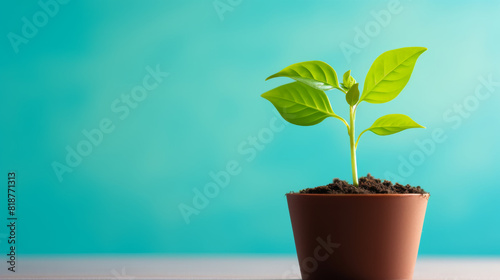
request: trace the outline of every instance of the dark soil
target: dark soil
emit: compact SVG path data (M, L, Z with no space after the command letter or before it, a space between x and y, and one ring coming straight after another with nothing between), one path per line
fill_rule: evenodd
M307 188L300 191L299 193L308 194L409 194L413 193L418 194L424 194L428 193L419 186L415 187L408 185L402 185L398 183L394 184L390 181L386 180L382 181L373 177L369 174L365 177L359 178L359 186L356 187L343 180L335 178L332 183L324 186L320 186L313 188Z

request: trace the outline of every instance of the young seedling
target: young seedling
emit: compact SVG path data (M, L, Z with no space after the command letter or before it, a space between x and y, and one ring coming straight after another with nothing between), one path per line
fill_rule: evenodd
M342 83L339 83L335 70L326 63L319 61L310 61L294 64L267 78L287 77L297 81L280 86L261 95L272 103L285 120L295 125L308 126L318 124L328 117L332 117L340 120L345 124L349 136L353 182L353 186L358 186L358 181L356 157L356 151L360 136L369 131L381 136L390 135L411 128L425 128L404 114L391 114L380 117L368 128L362 131L356 139L355 134L355 117L359 104L363 101L370 103L384 103L390 101L399 95L409 80L418 57L427 49L422 47L406 47L385 52L376 59L370 68L365 79L361 96L359 89L359 85L348 70L343 76ZM344 93L349 107L349 123L342 117L334 113L325 91L336 89Z

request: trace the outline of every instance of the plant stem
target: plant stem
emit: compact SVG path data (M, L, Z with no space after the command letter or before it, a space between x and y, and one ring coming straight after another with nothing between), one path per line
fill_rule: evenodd
M355 128L355 116L356 110L355 106L350 106L350 123L349 130L350 142L351 158L352 172L353 180L353 184L356 188L358 185L357 165L356 160L356 149Z

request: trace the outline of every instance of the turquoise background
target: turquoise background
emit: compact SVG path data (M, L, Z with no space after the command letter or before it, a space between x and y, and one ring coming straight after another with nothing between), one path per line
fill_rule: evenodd
M426 127L386 137L366 134L360 142L358 153L359 173L383 177L397 175L400 182L419 185L431 192L420 248L420 255L500 255L500 188L498 183L500 122L499 105L500 3L492 1L218 1L216 6L229 5L225 12L218 12L212 0L197 1L72 1L59 7L59 11L15 52L8 36L10 32L22 35L23 17L31 21L41 7L36 1L20 1L0 4L0 45L1 119L0 172L5 195L9 169L17 172L18 253L25 254L157 253L162 254L235 253L244 254L264 253L294 254L294 246L284 193L328 183L335 177L350 179L350 162L346 130L338 120L328 119L314 127L302 127L276 122L282 131L271 130L270 122L276 117L275 109L259 94L289 81L283 78L265 82L264 78L292 63L309 60L323 60L333 66L340 75L348 69L361 84L374 59L384 51L405 46L424 46L429 49L419 58L411 79L402 94L392 102L379 105L364 103L359 107L357 128L366 128L378 117L391 113L405 113ZM85 138L81 131L97 128L102 118L109 118L115 127L60 183L52 167L53 162L65 163L66 146L74 147ZM142 83L149 67L157 67L170 74L123 120L110 109L113 102ZM213 181L209 173L224 170L228 164L237 164L239 173L230 177L230 182L186 223L178 207L193 204L194 193ZM439 131L444 139L422 158L415 140L427 142ZM346 104L341 92L330 92L333 110L346 117ZM386 11L395 3L399 10L381 24L372 12ZM488 90L483 86L478 93L490 95L479 100L474 94L481 84L480 77L497 82ZM403 174L397 168L413 155L413 171ZM356 42L357 28L369 30L368 41ZM0 251L6 250L6 227L0 227ZM1 225L6 217L6 197L2 194L0 202ZM340 46L356 47L356 53L346 55ZM249 137L257 137L257 146L252 146Z

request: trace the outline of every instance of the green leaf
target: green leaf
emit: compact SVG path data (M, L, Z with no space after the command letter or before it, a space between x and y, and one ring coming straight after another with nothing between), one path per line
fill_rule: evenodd
M365 132L370 131L378 135L383 136L394 134L410 128L426 128L420 125L407 116L402 114L390 114L381 117L374 122L371 127L362 131L358 137L355 145L357 146L360 138Z
M385 103L395 98L403 89L409 80L418 57L428 49L421 47L406 47L385 52L376 59L370 68L364 82L363 92L360 101L365 101L371 103Z
M356 80L350 75L351 71L352 70L348 70L348 71L344 73L343 78L343 83L341 85L345 90L349 90L356 82Z
M359 90L358 88L359 84L357 83L350 88L346 95L346 100L349 105L352 106L356 105L359 99Z
M381 136L390 135L411 128L425 128L414 121L409 117L405 115L401 114L390 114L379 118L373 123L371 127L364 131L371 131L376 134Z
M334 117L342 119L333 112L329 100L324 92L313 88L298 82L295 82L283 85L269 91L261 95L264 98L268 100L273 104L284 119L293 124L304 126L316 125L328 117Z
M277 77L288 77L305 84L316 89L326 91L335 88L339 88L339 85L337 75L335 71L332 67L325 63L320 61L308 61L306 62L296 63L285 68L279 72L268 77L266 80Z

